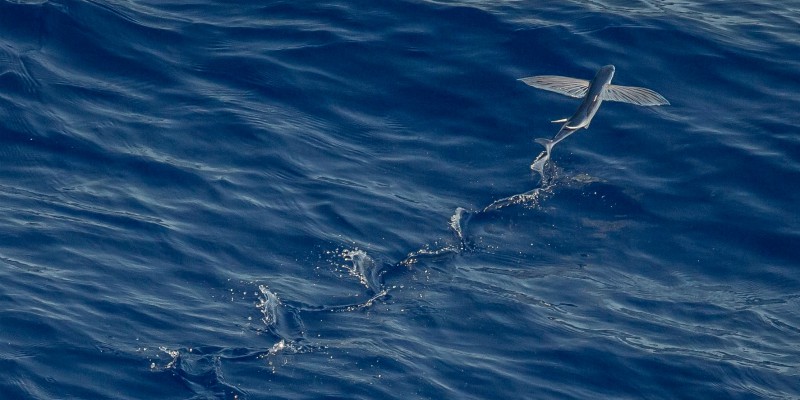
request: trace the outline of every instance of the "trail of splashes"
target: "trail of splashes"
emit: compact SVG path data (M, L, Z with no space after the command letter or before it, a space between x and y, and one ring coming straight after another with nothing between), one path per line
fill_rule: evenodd
M449 220L449 226L457 240L456 243L446 241L441 246L437 241L433 246L425 245L419 249L411 252L401 261L382 270L376 267L374 261L364 252L358 249L351 251L345 250L341 255L347 260L352 261L352 267L345 266L350 272L375 293L377 288L385 286L381 279L387 271L400 266L411 268L423 259L431 261L435 261L459 255L474 248L474 244L470 242L465 232L468 224L472 218L510 206L519 205L531 208L537 208L554 193L556 188L575 184L584 185L598 180L596 178L583 174L562 178L558 167L552 163L548 164L549 154L544 150L536 160L542 160L542 168L539 172L541 179L541 186L526 192L496 200L482 209L471 211L458 206ZM369 305L382 297L380 293L370 300ZM372 275L367 273L372 270Z
M544 167L550 157L546 151L539 155L531 167L542 176L542 186L526 192L500 199L477 211L470 211L459 206L449 220L449 226L455 237L457 243L446 243L440 247L425 246L408 254L404 260L392 265L387 264L380 267L366 251L359 249L344 249L338 254L346 263L339 265L346 270L367 289L370 296L365 302L353 304L313 307L307 306L295 308L295 311L312 312L349 312L371 307L378 301L388 296L389 290L382 280L385 273L399 266L411 268L422 259L433 260L460 255L471 247L465 233L467 224L472 217L513 205L525 205L536 208L548 195L553 194L553 189L557 184L555 167L551 168L552 174L546 173ZM277 295L264 285L259 285L260 297L256 306L262 314L262 320L269 331L281 338L260 357L270 359L277 354L287 351L300 352L304 346L300 345L287 334L285 325L289 322L280 320L295 317L295 323L300 325L300 341L304 340L301 323L298 316L281 309L286 307Z
M431 259L438 259L461 254L472 247L469 242L464 232L467 224L472 217L514 205L524 205L530 207L538 207L548 196L553 194L553 189L558 185L557 176L558 169L551 164L551 168L545 169L550 153L544 150L536 159L530 168L538 172L541 178L541 186L527 192L496 200L484 208L477 211L471 212L461 207L456 208L455 212L450 218L449 226L458 240L457 244L448 243L441 247L433 248L427 245L418 250L409 253L405 259L397 264L410 267L422 258Z
M372 306L375 302L387 296L389 292L389 288L383 288L378 292L365 301L360 303L346 305L332 306L326 308L327 311L334 312L348 312L355 311L368 308Z
M504 198L496 200L484 208L481 212L488 212L498 210L507 206L524 204L530 207L536 207L540 205L542 201L546 199L546 197L554 192L552 191L554 184L551 183L546 186L543 186L521 194L517 194Z
M419 262L421 258L432 259L438 259L461 254L463 248L459 245L454 245L450 244L443 247L432 249L427 246L408 254L406 258L398 264L403 266L410 267Z
M397 264L400 265L410 267L417 263L421 258L432 259L439 259L460 254L470 247L464 234L464 229L467 223L474 213L472 213L461 207L457 207L454 213L450 218L449 226L459 243L448 243L439 248L432 248L427 245L419 249L408 254L405 259Z

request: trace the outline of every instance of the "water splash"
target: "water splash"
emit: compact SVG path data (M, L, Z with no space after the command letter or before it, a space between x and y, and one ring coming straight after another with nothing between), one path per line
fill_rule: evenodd
M343 264L342 267L346 269L350 274L352 276L358 279L360 283L368 289L375 291L377 284L369 278L372 277L376 267L375 261L364 251L357 248L353 250L346 249L341 252L341 257L350 264Z
M457 207L453 215L450 219L450 227L456 235L460 241L464 241L463 227L462 222L464 225L467 221L464 215L470 215L465 208Z
M544 167L550 159L550 151L544 150L535 158L530 167L530 169L536 172L541 176L544 181L545 178Z
M175 349L170 349L164 346L160 346L158 349L165 353L170 357L170 361L164 365L163 369L175 369L180 361L181 355L180 351ZM153 363L151 365L151 369L155 369L157 364Z
M289 351L296 353L306 350L304 328L302 322L293 308L287 305L283 304L277 294L269 289L266 285L261 284L257 286L259 290L258 301L255 306L258 308L262 315L261 321L265 324L265 330L278 338L278 341L266 352L266 356L274 355L280 352Z
M268 328L276 325L278 314L278 308L280 301L276 294L270 291L266 285L259 285L258 288L260 292L259 301L256 306L262 314L262 321Z

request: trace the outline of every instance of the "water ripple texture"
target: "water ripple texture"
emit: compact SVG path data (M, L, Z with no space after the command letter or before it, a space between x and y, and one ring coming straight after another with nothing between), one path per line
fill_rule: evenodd
M800 176L800 76L800 8L792 2L615 1L355 0L296 2L0 0L0 399L171 399L358 398L483 399L800 398L800 220L796 211ZM616 66L615 84L652 88L669 99L671 106L650 109L605 102L590 126L561 142L540 175L528 167L542 148L533 139L553 136L559 127L549 122L573 113L577 100L528 88L516 79L545 74L587 78L607 63Z

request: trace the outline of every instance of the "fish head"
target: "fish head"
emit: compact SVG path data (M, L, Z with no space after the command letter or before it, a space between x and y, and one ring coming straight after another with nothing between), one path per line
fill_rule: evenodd
M597 84L604 85L610 84L610 83L613 78L615 71L615 67L612 65L607 65L600 68L595 76L594 80Z

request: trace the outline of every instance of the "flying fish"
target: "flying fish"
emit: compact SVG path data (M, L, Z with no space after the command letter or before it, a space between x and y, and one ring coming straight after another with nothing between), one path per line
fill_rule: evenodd
M558 132L552 139L539 138L535 141L545 146L545 150L534 162L531 168L540 171L549 158L552 147L578 130L589 128L590 123L603 101L615 101L647 106L669 105L670 103L661 95L649 89L638 87L614 85L610 84L615 72L615 67L611 65L606 65L599 70L591 81L560 76L545 75L522 78L519 80L533 87L558 93L572 97L584 99L577 110L571 117L556 120L551 122L563 124Z

